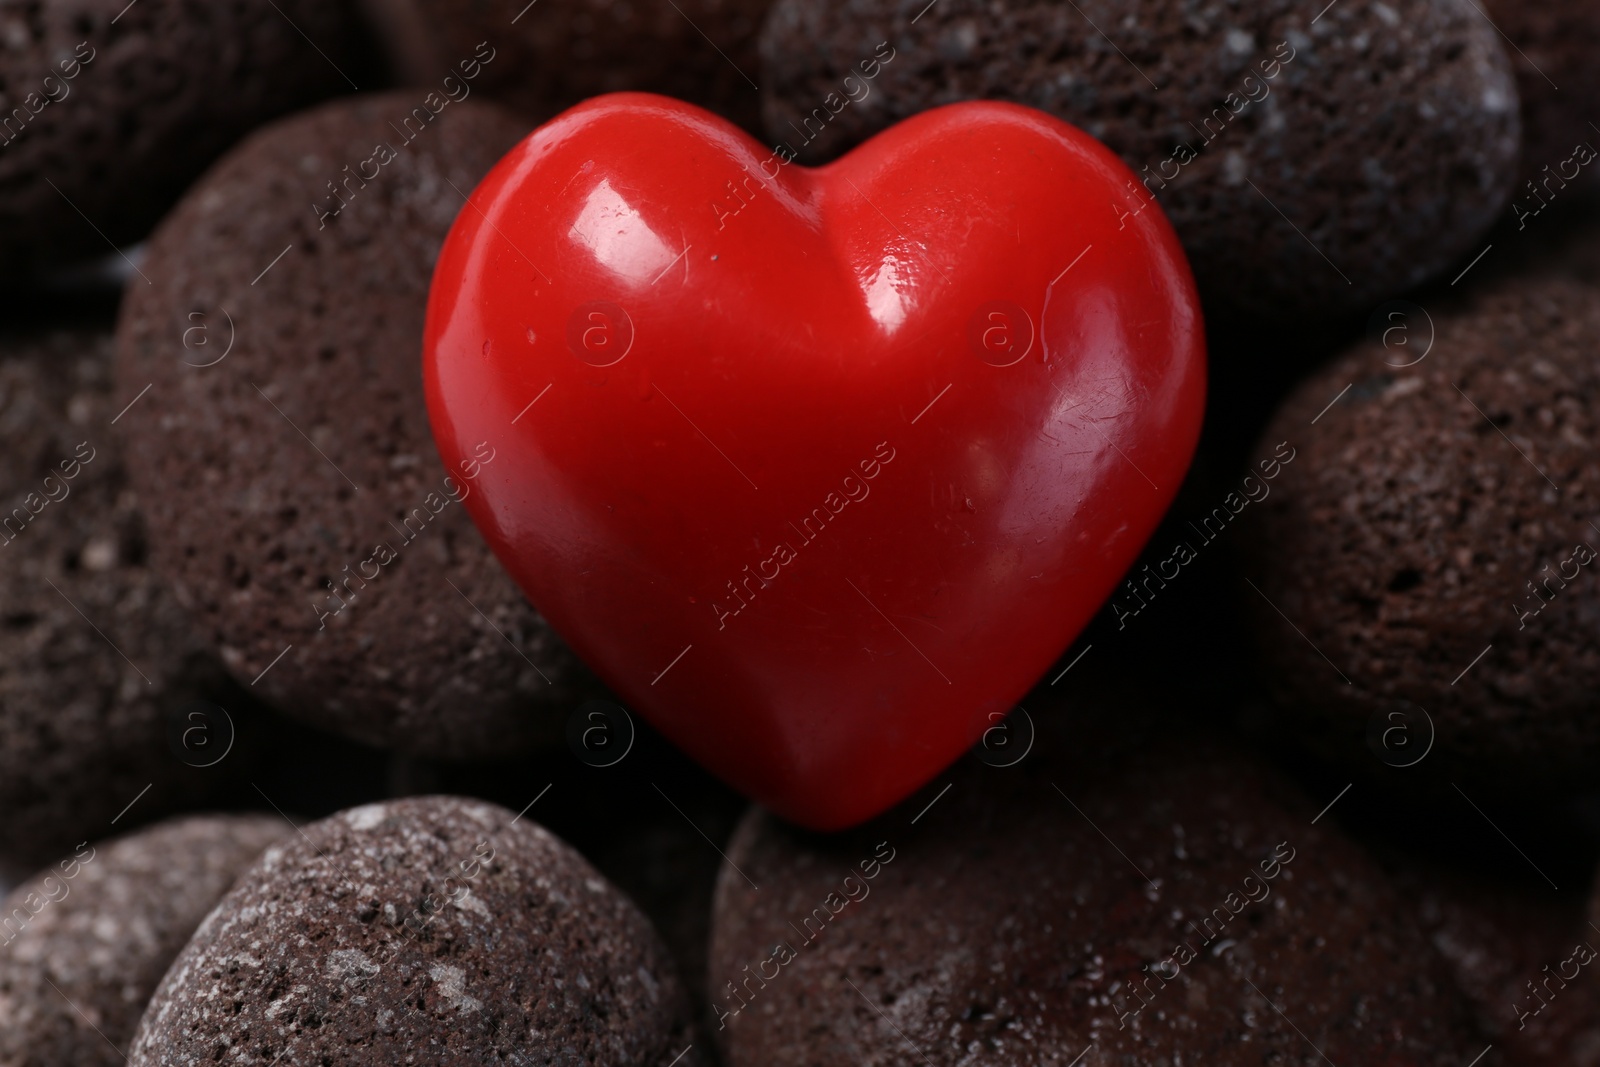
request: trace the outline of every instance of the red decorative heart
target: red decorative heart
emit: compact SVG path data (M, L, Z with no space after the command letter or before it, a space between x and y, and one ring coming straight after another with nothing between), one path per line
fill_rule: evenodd
M1174 497L1198 437L1204 390L1203 329L1192 278L1172 229L1127 168L1087 134L1034 110L1002 103L955 104L904 121L827 167L803 169L712 114L667 98L624 93L588 101L538 129L496 166L463 208L437 263L427 322L424 373L435 439L452 470L493 448L465 503L499 558L561 635L615 691L703 765L784 817L817 829L844 828L903 799L972 745L1050 666L1113 589Z

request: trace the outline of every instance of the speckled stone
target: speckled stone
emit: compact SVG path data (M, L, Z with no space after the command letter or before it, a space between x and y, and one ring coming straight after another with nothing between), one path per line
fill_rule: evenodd
M569 847L527 818L484 802L436 796L369 805L339 813L270 849L204 922L154 995L129 1054L131 1067L197 1063L225 1047L230 1064L444 1064L669 1066L703 1064L688 1018L688 998L657 936L636 908Z
M1417 356L1364 342L1306 380L1277 413L1262 440L1290 442L1297 452L1266 500L1240 516L1241 559L1260 595L1244 591L1263 658L1265 680L1297 735L1333 759L1372 761L1364 740L1373 718L1423 707L1432 721L1435 748L1414 774L1455 766L1479 770L1506 789L1592 782L1600 745L1595 699L1600 680L1600 558L1581 565L1573 556L1600 550L1600 292L1569 277L1537 274L1498 280L1463 303L1430 308L1436 340L1423 361L1402 367ZM1413 313L1410 326L1419 345L1427 326Z
M777 0L762 31L763 104L769 136L799 149L803 162L829 159L878 130L931 106L974 98L1008 99L1053 113L1099 137L1148 182L1184 242L1210 313L1225 309L1278 319L1359 310L1437 275L1472 250L1505 204L1518 170L1519 122L1515 82L1499 36L1467 0L1400 0L1323 5L1287 0L1087 0L1066 4L1018 0L940 0L935 4L880 0ZM1119 201L1084 207L1119 214L1148 202L1141 186Z
M729 118L752 131L759 128L757 35L771 0L677 0L673 3L638 3L633 0L566 0L560 3L502 3L495 0L362 0L394 58L393 63L409 82L431 86L460 75L485 44L493 58L482 67L472 87L540 122L583 100L602 93L629 90L655 92L696 103Z
M712 1026L730 1067L810 1067L815 1064L1043 1067L1175 1064L1249 1065L1322 1063L1312 1044L1336 1064L1467 1064L1480 1050L1466 1006L1406 909L1374 864L1280 778L1214 740L1139 720L1119 700L1111 717L1074 702L1070 734L1051 743L1042 728L1034 753L1014 768L963 765L908 803L856 831L830 837L806 833L754 811L735 833L718 886L711 944ZM1066 709L1032 707L1040 726Z
M69 0L29 0L0 7L0 275L111 252L107 241L126 242L144 235L189 184L229 145L261 122L354 87L346 76L365 82L372 73L367 38L352 0L142 0L134 4Z
M124 1063L123 1054L155 986L204 917L263 849L291 830L280 817L214 815L175 819L111 841L86 845L21 885L0 906L0 1067L111 1067Z
M118 327L118 374L150 392L119 425L150 522L152 561L214 637L233 676L289 715L367 743L442 758L502 757L558 740L579 679L588 677L500 567L460 504L497 447L485 440L466 469L445 470L432 441L420 375L422 326L434 259L468 191L529 128L500 107L474 100L428 104L421 93L408 91L337 101L260 130L217 165L159 227L142 270L152 284L130 283Z
M110 332L86 327L0 336L0 870L19 878L82 840L98 838L112 829L111 820L139 797L139 806L121 827L199 798L206 778L177 759L166 743L165 716L192 699L215 698L225 675L194 622L148 565L145 522L131 490L111 421L138 391L113 388Z

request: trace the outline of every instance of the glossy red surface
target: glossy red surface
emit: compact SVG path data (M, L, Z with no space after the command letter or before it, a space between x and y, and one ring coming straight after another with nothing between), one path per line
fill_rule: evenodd
M1000 103L962 103L911 118L822 169L790 164L717 116L667 98L623 93L583 103L537 130L497 165L462 209L437 265L427 320L425 378L435 439L452 470L486 441L495 451L465 503L503 563L562 636L624 700L706 767L782 816L821 830L854 824L900 801L960 755L1042 675L1116 585L1178 490L1199 432L1204 390L1203 328L1191 275L1171 228L1114 155L1081 131L1031 109Z

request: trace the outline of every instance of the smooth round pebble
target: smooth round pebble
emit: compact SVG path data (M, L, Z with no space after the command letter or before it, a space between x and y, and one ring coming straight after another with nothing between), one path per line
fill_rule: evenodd
M269 850L207 918L158 987L129 1053L130 1067L197 1063L226 1047L228 1062L241 1065L340 1063L353 1066L413 1063L609 1065L613 1067L701 1067L686 994L655 932L639 911L571 848L525 817L481 801L434 796L362 806L315 823Z
M757 35L771 0L679 0L675 3L638 4L620 0L589 0L543 5L490 3L485 0L362 0L402 74L412 83L462 93L481 92L540 122L590 97L613 91L649 91L686 100L721 114L752 131L759 127Z
M761 34L763 103L768 135L812 163L832 158L873 133L931 106L978 98L1006 99L1039 108L1083 128L1116 151L1141 179L1123 195L1083 209L1132 216L1158 202L1182 239L1210 313L1223 311L1278 320L1359 311L1432 278L1472 252L1504 206L1518 173L1519 123L1516 85L1500 37L1469 0L1399 0L1322 6L1282 0L1039 3L1035 0L945 0L933 5L888 0L777 0Z
M1120 702L1110 728L1085 729L1083 705L1074 706L1070 748L1047 737L1048 717L1065 711L1030 703L1042 747L1014 767L962 766L901 807L855 831L830 837L799 831L762 812L752 813L734 834L715 900L710 968L715 1029L730 1067L797 1067L816 1064L1042 1067L1046 1065L1311 1063L1319 1050L1335 1063L1467 1063L1479 1050L1464 1001L1381 872L1292 789L1247 758L1182 728L1141 726Z
M7 1067L121 1067L123 1053L157 983L204 917L264 848L292 830L287 822L277 816L200 815L174 819L113 840L81 845L76 851L17 887L0 905L0 1065Z
M1261 651L1264 680L1297 738L1340 762L1415 764L1409 775L1477 770L1502 789L1592 783L1600 746L1595 697L1600 683L1600 431L1600 290L1570 277L1536 274L1496 281L1461 303L1410 309L1397 322L1410 344L1363 342L1307 379L1285 402L1262 438L1296 450L1266 499L1240 517L1242 567L1260 593L1243 592ZM1385 739L1415 743L1404 755Z
M83 840L105 836L118 814L140 799L123 827L202 796L206 778L170 750L165 727L169 716L195 699L219 699L225 672L203 642L199 628L148 564L146 526L131 488L111 421L138 391L113 388L110 332L88 326L0 336L0 813L0 869L20 877Z
M134 391L148 383L149 393L122 421L132 474L149 516L152 561L215 638L234 677L288 714L367 743L442 758L503 757L558 738L580 668L496 562L460 503L498 450L486 439L460 469L446 471L433 445L420 379L421 335L433 261L450 225L482 174L527 131L527 125L491 103L447 103L436 116L407 91L334 102L260 130L221 161L160 226L142 269L153 284L130 284L118 328L118 374Z
M231 144L261 122L355 87L349 79L374 77L367 34L351 0L141 0L135 4L45 0L0 8L0 227L0 274L12 275L81 258L112 254L111 241L119 244L141 238L193 180Z

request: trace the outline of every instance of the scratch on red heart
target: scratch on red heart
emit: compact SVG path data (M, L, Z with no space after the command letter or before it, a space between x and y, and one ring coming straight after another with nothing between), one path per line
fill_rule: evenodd
M859 477L853 472L841 480L842 497L838 491L831 491L796 525L790 521L789 526L796 532L801 548L818 539L828 524L838 518L851 501L863 502L871 492L868 482L877 477L896 456L896 450L885 440L874 447L873 456L858 462ZM752 569L747 563L738 584L732 579L725 584L738 606L730 609L717 600L710 604L717 615L720 630L725 629L727 620L741 613L760 589L764 589L778 577L782 568L799 557L796 549L789 541L778 541L775 548Z

